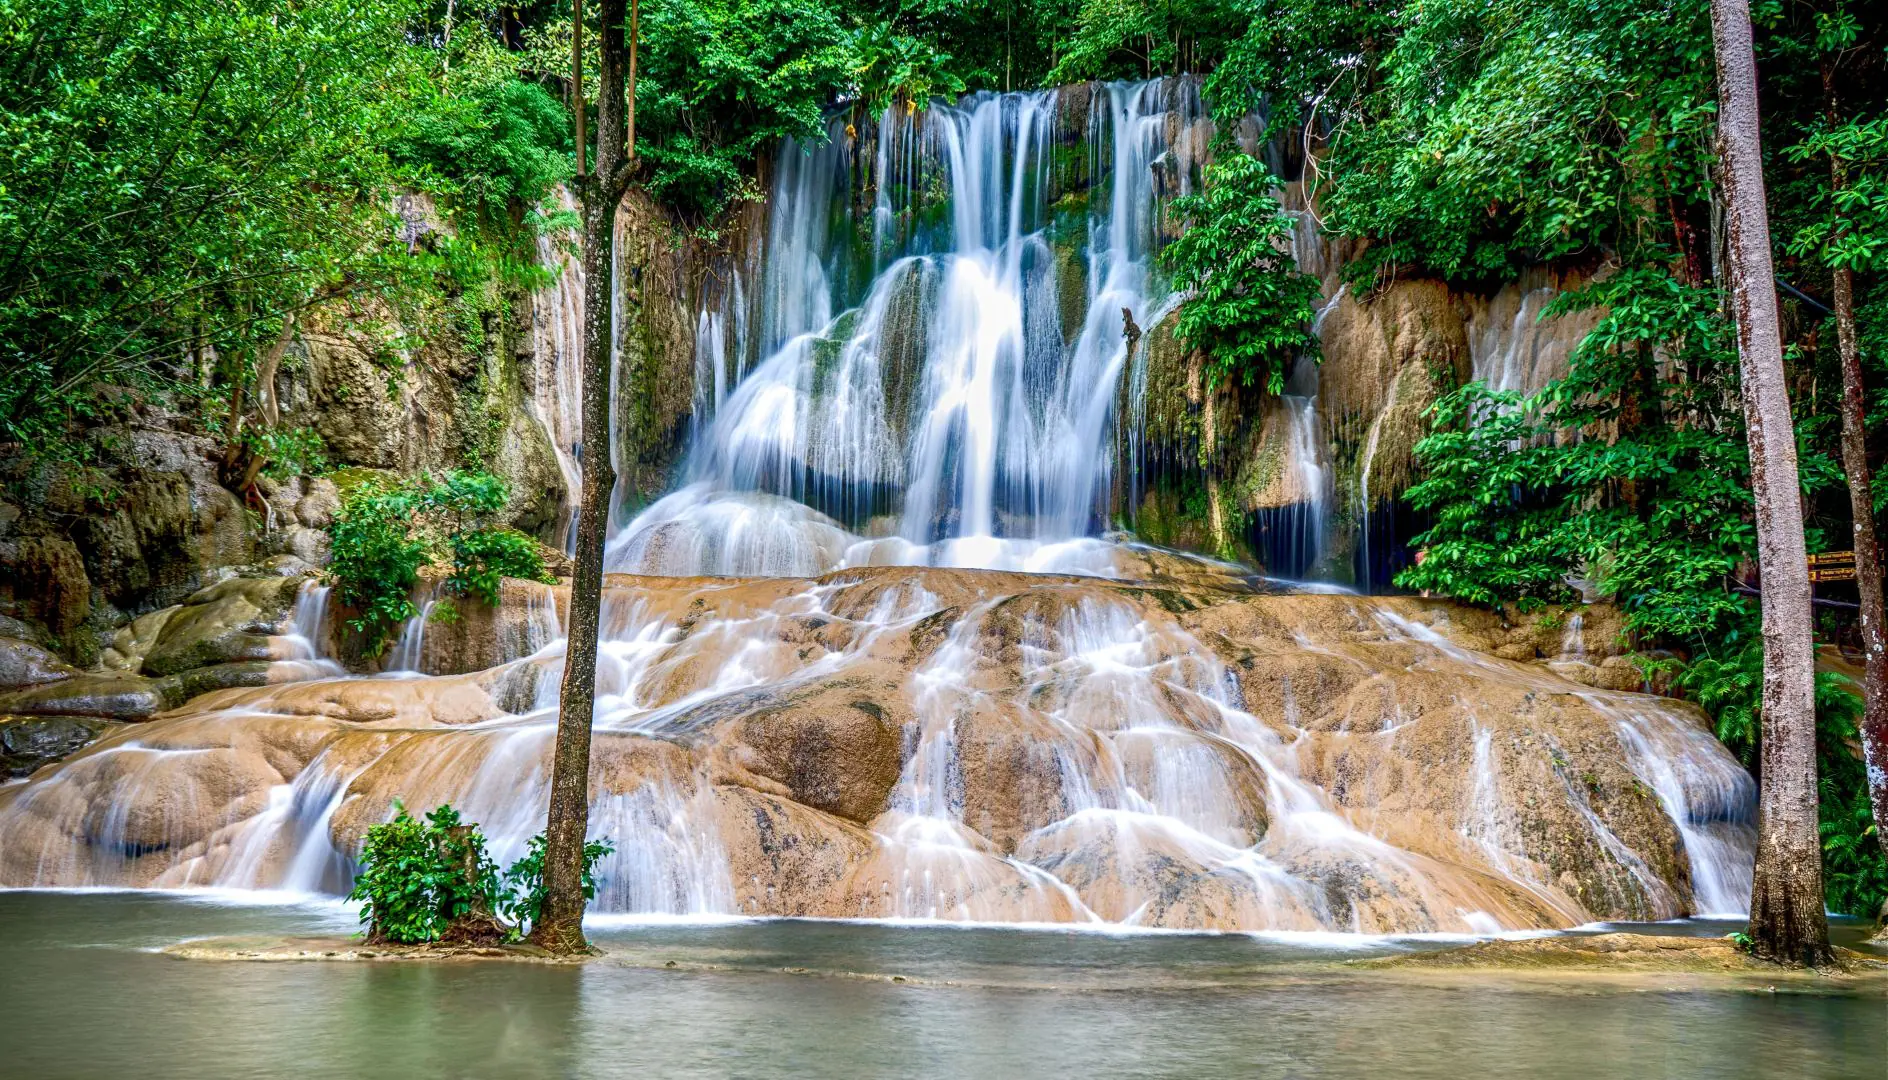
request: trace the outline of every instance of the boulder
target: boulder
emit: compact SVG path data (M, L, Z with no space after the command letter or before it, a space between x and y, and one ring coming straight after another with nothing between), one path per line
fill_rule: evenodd
M26 687L61 681L70 677L76 672L50 651L32 643L15 638L0 636L0 689Z
M92 717L0 715L0 777L24 777L43 766L60 760L85 747L115 726L111 722Z
M829 683L747 714L734 721L730 738L736 741L738 762L754 773L782 784L799 803L864 825L883 811L900 774L902 729L910 710L896 685Z
M713 788L715 827L724 848L737 909L743 913L795 916L838 917L857 913L848 904L849 871L873 849L873 836L854 824L786 799L741 787L724 785Z
M176 702L174 692L161 681L126 674L94 675L84 674L57 682L0 694L0 712L18 714L83 716L125 721L145 720Z
M242 687L260 687L270 683L271 662L261 660L227 662L189 669L163 679L164 687L171 692L175 700L185 701L210 691Z
M219 663L268 660L274 655L270 637L278 631L302 584L293 578L233 578L196 593L164 623L142 664L144 674L162 676Z
M101 659L103 666L111 670L120 670L136 673L140 671L145 657L156 643L165 625L172 616L182 609L180 604L147 613L134 619L116 632L109 647L105 649Z

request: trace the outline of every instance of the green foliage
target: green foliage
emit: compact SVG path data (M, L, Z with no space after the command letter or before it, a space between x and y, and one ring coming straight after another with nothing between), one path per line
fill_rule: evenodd
M381 147L406 110L413 77L401 31L407 7L393 0L321 0L289 6L252 0L215 4L113 0L0 0L0 344L0 439L40 447L63 440L68 423L91 423L115 415L138 394L182 393L200 384L199 373L238 380L278 332L283 314L339 295L394 288L410 269L387 245L397 223L383 194L395 171Z
M1814 257L1828 266L1862 272L1888 268L1888 115L1852 120L1839 126L1818 125L1807 138L1785 152L1792 161L1820 163L1833 158L1844 174L1843 187L1813 186L1807 202L1811 219L1797 231L1787 248L1793 254Z
M1217 57L1246 23L1237 5L1215 0L1082 0L1073 30L1066 40L1056 42L1061 57L1044 81L1052 84L1097 79L1141 78L1154 74L1202 69L1201 59Z
M1864 763L1861 758L1857 725L1864 705L1858 688L1846 678L1832 672L1818 673L1817 686L1819 830L1823 851L1825 897L1829 910L1864 917L1874 917L1888 898L1888 868L1873 817Z
M1183 235L1160 252L1161 263L1172 272L1175 288L1189 292L1176 327L1177 337L1206 354L1209 387L1236 377L1240 385L1251 385L1262 376L1270 392L1281 393L1287 371L1298 354L1315 353L1319 343L1310 330L1313 304L1320 294L1318 280L1296 270L1288 252L1293 220L1281 210L1273 194L1279 183L1254 157L1229 152L1206 168L1204 192L1174 199L1173 211L1189 220Z
M418 583L418 570L430 561L431 545L414 531L413 494L403 485L393 485L370 479L348 494L331 527L331 560L327 572L335 582L339 599L357 613L348 624L367 636L367 655L379 656L401 623L417 613L410 595Z
M1332 6L1312 0L1250 0L1251 19L1206 87L1223 122L1267 102L1304 102L1323 155L1307 179L1333 232L1374 239L1368 265L1411 264L1450 278L1492 280L1527 264L1607 246L1634 255L1683 231L1707 186L1714 97L1711 79L1712 44L1706 0L1676 0L1651 6L1628 0L1450 0L1420 4L1376 2ZM1288 108L1271 116L1278 127L1296 124L1307 115Z
M476 597L489 605L498 604L501 579L508 577L541 580L546 574L537 541L515 530L507 528L487 528L454 532L448 535L446 542L450 552L451 570L445 584L451 592Z
M397 800L393 820L368 828L363 845L362 870L348 899L364 902L360 920L369 926L371 939L405 943L437 941L454 921L478 909L491 910L499 889L496 866L485 854L485 840L475 826L464 830L458 813L448 804L434 809L422 822L413 818Z
M546 894L543 879L543 867L546 839L542 833L528 841L526 854L510 866L506 873L507 891L498 910L522 929L536 923ZM581 888L585 901L593 900L599 887L594 871L602 859L614 851L613 844L606 840L586 842L582 853Z
M835 9L814 0L645 0L639 11L640 44L636 93L636 152L644 167L642 184L651 196L703 224L712 220L734 199L760 195L748 173L759 153L783 138L823 139L825 110L854 79L856 63L852 36ZM553 19L529 31L530 66L559 76L569 67L570 31L567 19ZM594 66L586 84L594 86Z
M477 826L465 823L450 804L439 806L420 822L396 799L393 820L369 827L364 840L360 873L348 898L363 902L361 917L372 940L414 944L435 941L446 935L456 921L477 913L503 916L513 924L503 929L510 940L521 939L540 911L544 897L542 877L545 837L541 834L528 840L526 855L512 864L501 879L495 864L486 854L486 839ZM615 848L607 840L585 843L581 885L586 902L597 892L596 866Z
M447 592L496 603L500 580L506 576L549 580L534 541L513 530L492 526L490 518L504 509L509 490L502 480L485 473L453 471L438 479L426 476L398 483L369 478L348 493L331 529L332 553L328 572L336 584L339 599L357 612L348 624L366 636L366 655L380 656L400 625L418 612L411 598L422 568L449 557L449 571L442 583Z
M1625 607L1627 629L1643 637L1687 643L1705 636L1717 641L1744 616L1747 603L1724 588L1728 574L1752 550L1755 535L1749 521L1748 463L1736 401L1734 353L1713 292L1680 284L1660 269L1623 270L1582 292L1563 296L1544 316L1601 305L1607 314L1573 352L1569 375L1527 398L1470 385L1447 396L1434 408L1435 431L1415 448L1425 476L1406 494L1412 505L1433 515L1436 524L1412 542L1426 551L1424 561L1399 575L1397 584L1488 604L1512 601L1526 609L1576 599L1575 579L1585 579Z
M0 364L0 443L18 443L31 455L83 464L91 450L78 432L152 404L227 438L229 402L255 403L257 366L293 315L373 294L406 316L438 309L437 297L487 293L493 280L535 282L531 240L544 222L536 206L570 169L564 108L540 87L519 80L517 58L460 13L460 35L435 38L416 0L311 0L307 3L69 0L29 4L0 0ZM321 467L319 446L307 431L273 430L244 416L236 448L280 477ZM415 189L440 196L457 226L419 243L395 209L394 196Z
M888 23L874 22L858 28L852 35L853 70L861 103L875 115L896 101L914 110L933 97L955 98L966 90L966 83L954 68L953 58L922 39L901 33Z
M468 87L462 83L453 94L430 83L413 116L390 142L389 154L429 189L451 197L464 211L467 223L509 232L512 214L537 207L572 173L569 122L566 106L537 85L520 82L501 70Z

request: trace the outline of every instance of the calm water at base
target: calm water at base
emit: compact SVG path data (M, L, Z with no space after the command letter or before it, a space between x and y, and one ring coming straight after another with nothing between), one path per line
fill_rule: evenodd
M1441 987L1330 969L1331 960L1436 945L1194 935L1131 935L796 922L595 927L608 959L571 969L525 964L210 963L180 960L154 950L192 936L344 932L354 917L338 907L268 906L134 893L0 893L0 1077L58 1077L826 1077L1449 1077L1888 1077L1888 1002L1879 996L1498 985L1470 982Z

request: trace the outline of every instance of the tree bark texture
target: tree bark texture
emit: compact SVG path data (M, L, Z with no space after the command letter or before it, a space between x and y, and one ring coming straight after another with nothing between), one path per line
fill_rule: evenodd
M1834 298L1843 383L1842 448L1853 521L1853 546L1860 606L1860 626L1864 657L1864 710L1860 730L1866 775L1878 840L1888 854L1888 625L1885 621L1881 554L1875 529L1871 473L1866 444L1865 390L1856 329L1852 272L1845 267L1834 270Z
M1824 904L1819 836L1811 607L1794 433L1787 391L1763 180L1758 114L1758 92L1748 0L1714 0L1712 6L1718 78L1720 171L1726 196L1730 257L1730 296L1736 322L1762 584L1761 607L1764 652L1760 801L1757 850L1749 931L1756 955L1781 963L1815 965L1832 962Z
M554 746L543 877L546 895L532 931L533 942L554 953L571 953L588 948L580 925L586 902L581 885L583 854L588 824L588 780L604 549L609 497L615 481L610 451L610 364L612 345L614 223L629 173L626 154L624 1L601 0L599 35L600 82L596 118L596 157L592 172L579 180L583 204L584 334L582 366L582 479L559 716Z
M1843 265L1833 269L1833 298L1842 380L1842 458L1850 497L1864 675L1864 712L1859 729L1867 784L1878 841L1888 855L1888 621L1884 609L1882 560L1875 525L1871 470L1867 451L1866 402L1855 314L1853 268ZM1846 236L1851 225L1838 200L1847 187L1846 161L1832 151L1830 161L1832 205L1837 221L1837 238ZM1835 79L1838 57L1830 57L1820 67L1830 128L1840 126L1841 117Z

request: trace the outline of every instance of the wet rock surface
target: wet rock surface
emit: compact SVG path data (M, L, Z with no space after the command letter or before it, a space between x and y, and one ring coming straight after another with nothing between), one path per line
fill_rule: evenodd
M36 644L10 637L0 636L0 688L14 688L35 686L60 681L71 677L76 672L54 653Z
M1598 918L1667 918L1716 907L1747 884L1755 790L1687 705L1568 682L1545 665L1496 656L1516 636L1566 634L1435 601L1250 591L1209 574L1157 586L994 572L881 567L804 580L610 577L593 754L593 831L615 841L599 903L607 910L1122 923L1180 927L1419 931L1574 925ZM562 653L525 634L484 654L485 671L425 678L334 678L211 692L136 728L136 748L112 734L21 788L0 795L0 883L344 887L335 875L396 798L423 809L448 800L489 831L502 862L539 828ZM559 611L557 590L508 589L492 627L517 619L514 603ZM230 661L195 669L197 679L254 678L261 664ZM281 784L293 791L287 811L268 809Z
M116 725L98 718L0 715L0 778L26 777L42 766L64 758L90 744Z
M78 675L59 682L22 690L0 693L0 711L29 714L101 717L121 721L144 720L161 711L170 704L174 695L163 682L132 675L110 674L106 675Z
M164 621L140 666L145 675L163 676L230 662L270 660L273 656L270 638L277 633L302 584L294 578L233 578L194 594Z
M1745 975L1771 979L1835 981L1888 986L1888 958L1847 949L1838 949L1838 966L1823 972L1803 972L1756 959L1728 938L1661 936L1639 933L1605 933L1484 942L1459 948L1353 962L1352 966L1372 970L1423 972L1577 974Z

